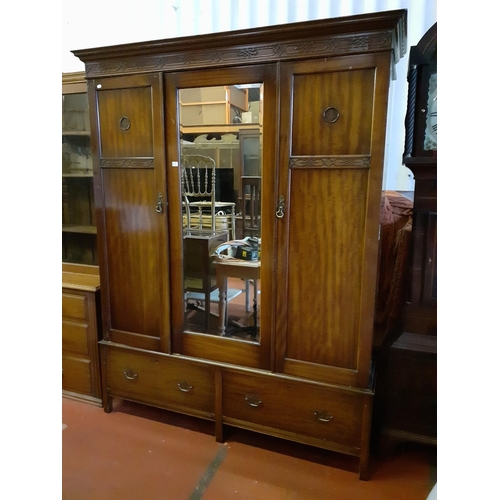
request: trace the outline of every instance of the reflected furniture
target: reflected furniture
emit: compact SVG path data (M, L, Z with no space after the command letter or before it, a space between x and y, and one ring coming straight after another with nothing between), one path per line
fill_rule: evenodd
M210 305L211 299L210 294L215 291L217 287L215 269L212 254L216 247L228 240L228 231L215 231L198 229L196 230L184 229L184 275L186 307L189 302L203 302L204 322L204 331L208 332L210 328Z
M89 92L101 286L103 339L100 343L103 406L106 412L112 411L113 398L123 398L212 420L216 440L224 441L224 426L234 426L358 457L360 479L368 479L371 416L375 385L372 345L378 250L378 216L382 186L389 86L397 63L406 51L406 10L393 11L203 35L73 51L84 63ZM183 202L181 180L179 91L184 89L260 84L262 128L260 306L259 338L247 340L190 331L185 324Z
M98 342L101 337L100 320L100 285L99 270L97 266L62 263L62 390L64 396L102 406L101 395L99 355L98 354Z
M182 191L187 223L187 228L198 227L198 229L204 229L203 216L208 215L212 232L216 230L216 220L221 217L226 217L225 209L229 209L230 233L233 240L235 237L235 203L230 201L216 201L216 164L213 158L203 155L190 155L184 154L182 157ZM191 208L196 209L193 215Z
M262 162L262 128L252 128L250 129L241 129L238 134L239 138L239 162L238 175L238 204L237 209L238 213L242 213L244 205L243 202L244 191L242 191L241 181L243 177L260 177L262 174L261 166ZM242 219L242 228L244 223L244 219Z
M241 278L247 283L253 279L254 287L253 307L254 309L254 327L258 329L257 320L257 295L258 291L257 282L260 278L260 271L261 263L258 261L248 261L236 260L219 261L215 261L216 276L216 280L219 291L219 335L224 336L226 332L227 318L227 304L228 300L227 279L229 277ZM246 286L246 310L249 310L248 304L249 288L250 287Z
M242 214L243 237L247 236L260 237L260 217L261 195L261 176L241 176Z

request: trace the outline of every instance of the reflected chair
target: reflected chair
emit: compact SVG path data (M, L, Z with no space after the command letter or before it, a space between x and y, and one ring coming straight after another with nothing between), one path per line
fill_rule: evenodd
M186 221L185 226L189 229L197 228L202 229L209 227L214 232L218 229L224 229L223 223L228 220L230 238L235 240L235 202L216 200L216 164L214 159L208 156L191 154L182 155L181 165L182 163L181 179L183 203Z
M185 312L195 309L203 313L203 330L206 334L210 332L211 303L219 303L219 290L217 286L213 252L220 245L227 242L228 235L227 231L217 231L213 232L209 229L185 229L183 250L184 254L184 278ZM227 301L231 300L243 292L238 289L228 289L227 294Z
M260 213L261 191L261 176L242 176L241 179L242 205L242 214L243 236L249 236L260 237Z

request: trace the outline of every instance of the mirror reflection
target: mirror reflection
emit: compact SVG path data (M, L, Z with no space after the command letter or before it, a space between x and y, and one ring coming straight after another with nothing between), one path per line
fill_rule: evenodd
M260 342L260 266L263 84L241 85L179 89L180 122L181 180L183 207L185 330L254 342Z

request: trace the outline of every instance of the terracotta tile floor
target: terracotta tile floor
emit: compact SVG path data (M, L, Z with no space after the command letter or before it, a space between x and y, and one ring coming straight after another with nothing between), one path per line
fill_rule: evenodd
M359 481L357 472L358 459L233 428L225 428L225 444L217 443L213 435L213 423L141 405L115 400L113 413L107 414L101 408L85 403L62 398L62 499L67 500L219 500L234 499L257 500L355 500L425 500L436 481L436 449L404 443L384 457L371 455L371 480Z

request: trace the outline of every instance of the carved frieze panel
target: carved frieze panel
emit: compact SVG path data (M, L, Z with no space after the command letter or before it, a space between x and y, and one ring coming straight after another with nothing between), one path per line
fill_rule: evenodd
M100 167L103 168L154 168L154 158L102 158L100 161Z
M335 156L331 157L323 156L303 156L299 157L291 157L289 161L289 168L312 168L316 169L321 168L348 168L350 169L355 168L366 169L370 168L370 156Z
M168 54L157 54L149 56L122 58L105 62L94 63L90 62L86 64L86 77L92 77L140 72L171 71L186 69L190 67L202 68L207 67L220 67L241 64L271 62L293 59L337 56L346 54L391 50L392 36L391 30L382 32L325 37L309 40L293 40L288 43L282 41L274 43L256 44L249 46L231 46L207 50L202 49Z

